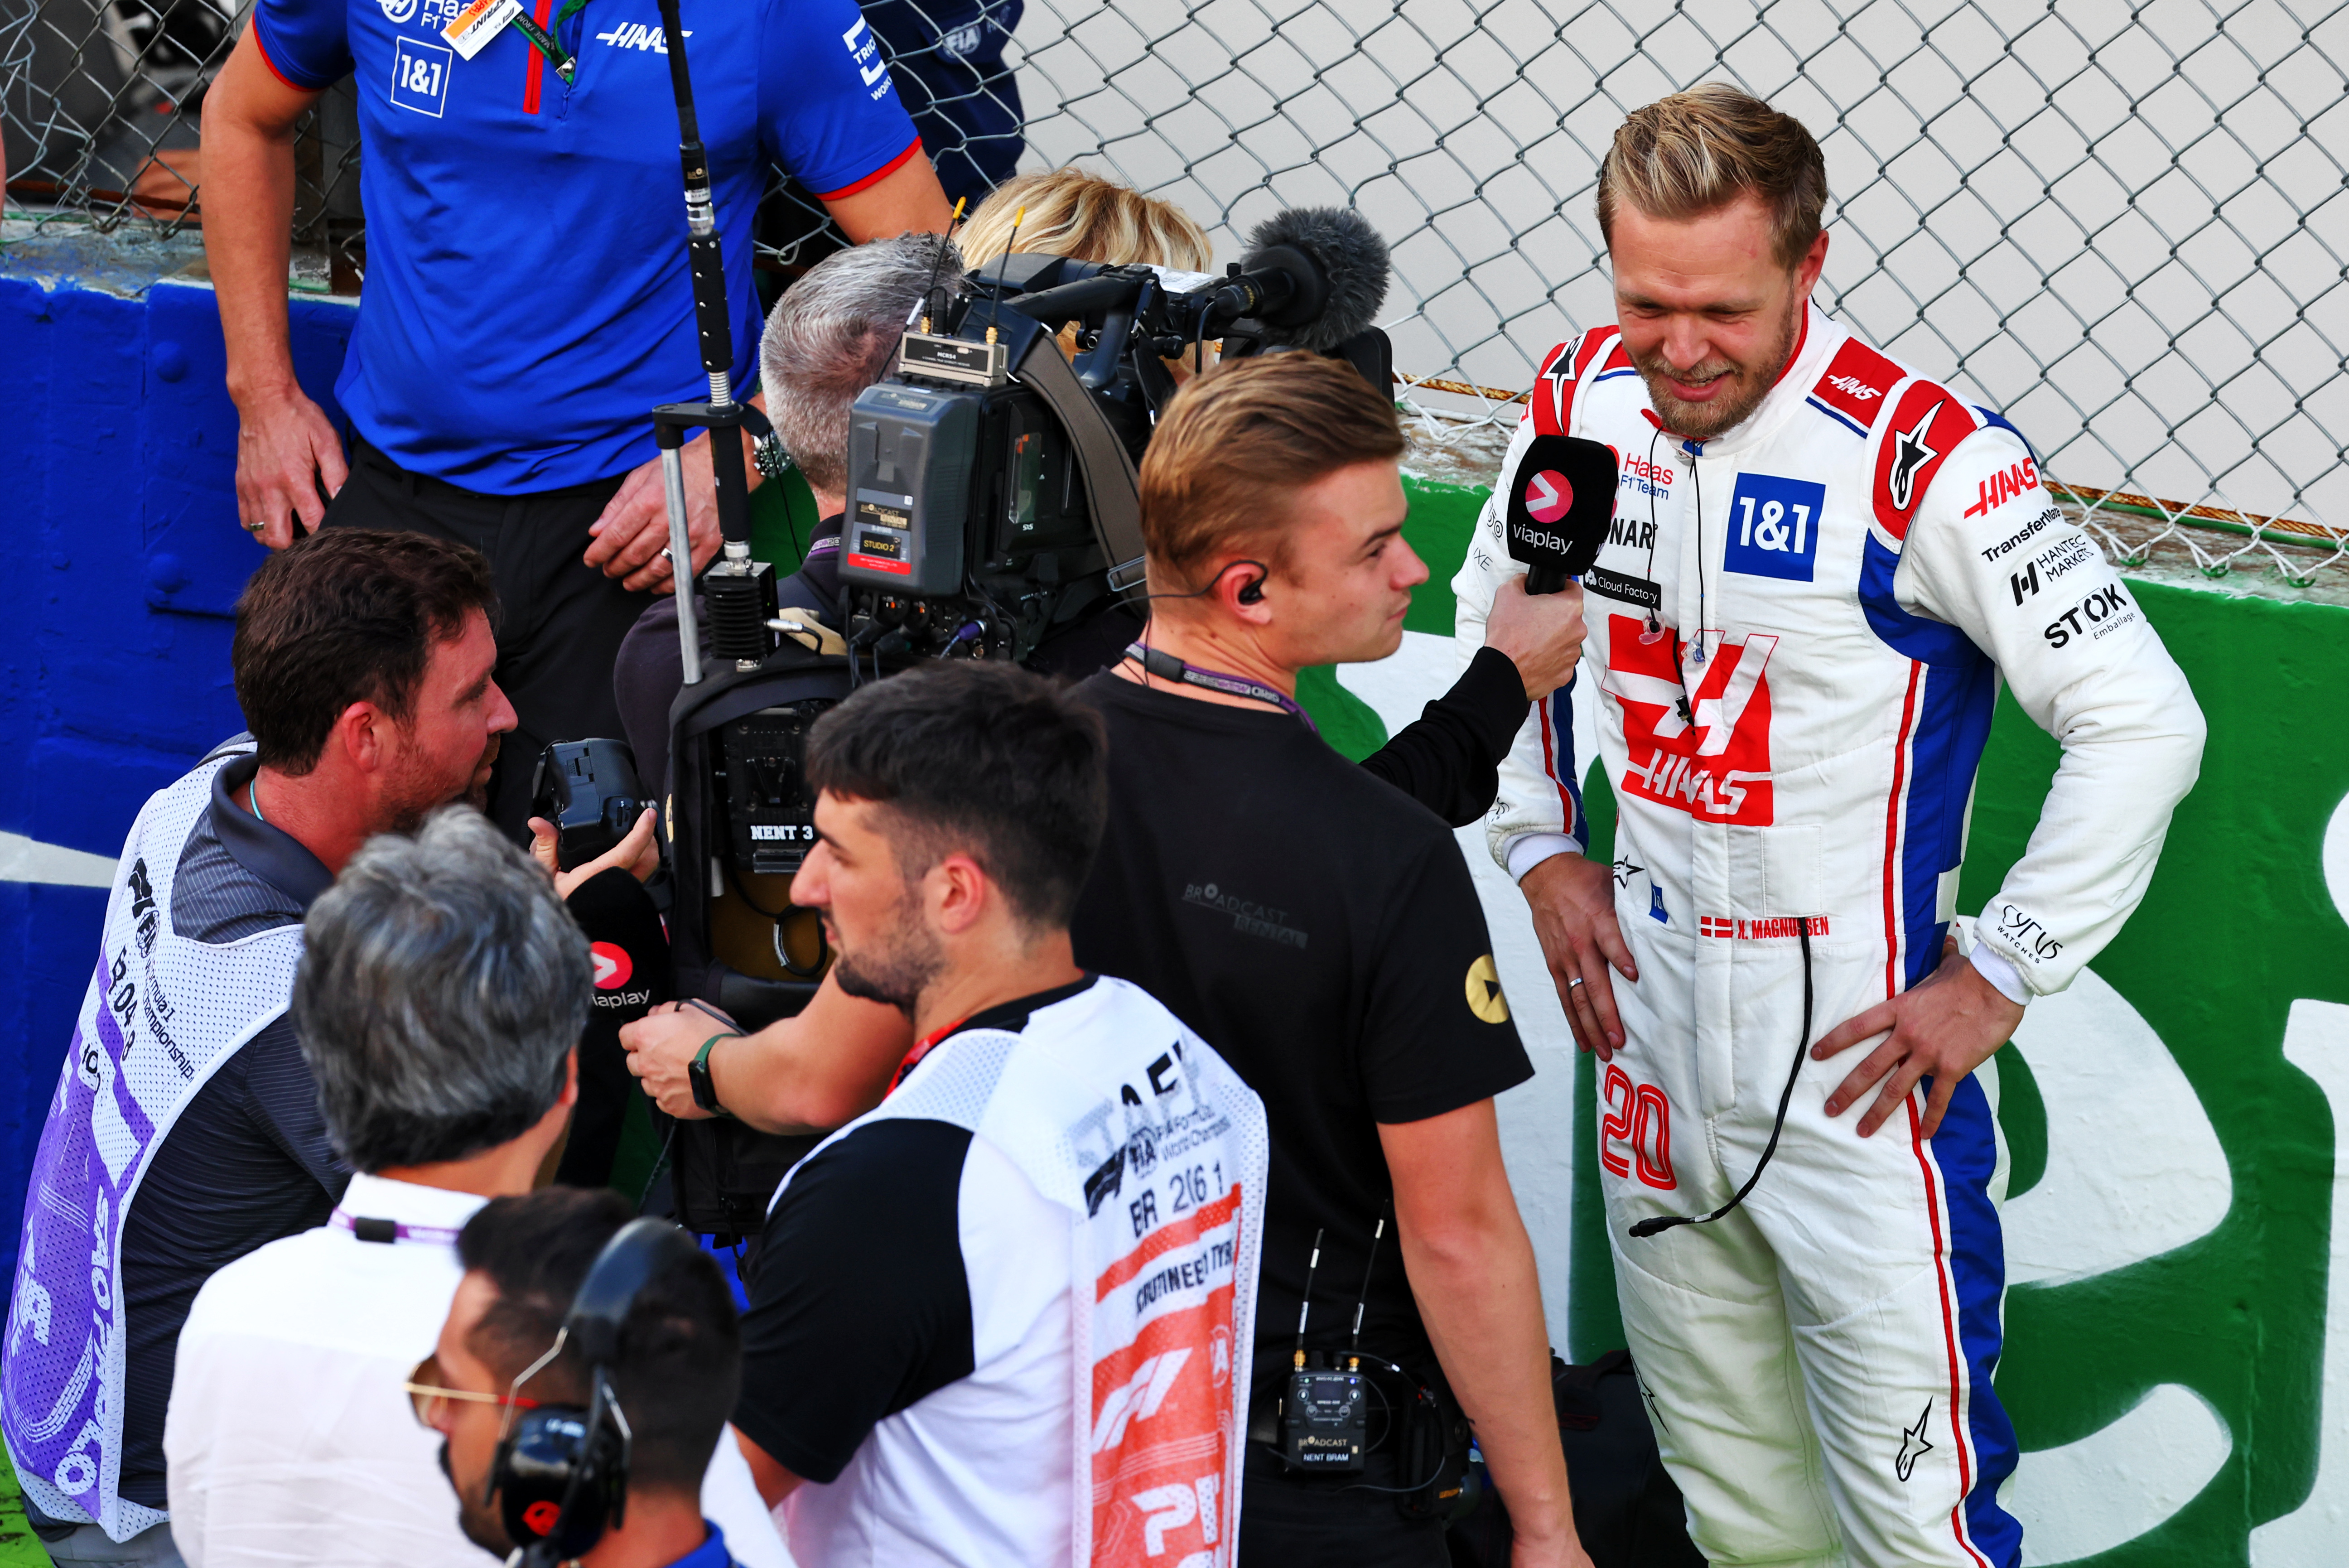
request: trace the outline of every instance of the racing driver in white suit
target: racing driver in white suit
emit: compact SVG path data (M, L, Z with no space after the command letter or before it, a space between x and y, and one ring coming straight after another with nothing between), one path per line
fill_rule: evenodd
M1536 435L1582 435L1615 449L1619 475L1610 538L1584 578L1589 630L1577 682L1528 716L1488 825L1493 853L1519 880L1578 1041L1599 1055L1601 1177L1621 1310L1664 1458L1685 1496L1696 1544L1714 1564L2016 1565L2022 1530L1997 1502L2016 1444L1991 1383L2002 1340L2003 1160L1992 1059L2033 998L2062 990L2117 930L2142 898L2176 805L2196 780L2205 727L2184 677L2097 546L2050 504L2030 447L2011 425L1861 341L1809 304L1826 254L1822 155L1799 122L1733 88L1710 85L1635 111L1618 133L1599 185L1619 318L1550 351L1499 481L1506 491ZM1975 774L2002 679L2024 713L2061 742L2062 759L2026 853L1975 921L1968 956L1948 941ZM1569 702L1594 704L1599 753L1619 809L1613 867L1586 859ZM1455 585L1464 647L1477 647L1493 591L1512 571L1496 494Z

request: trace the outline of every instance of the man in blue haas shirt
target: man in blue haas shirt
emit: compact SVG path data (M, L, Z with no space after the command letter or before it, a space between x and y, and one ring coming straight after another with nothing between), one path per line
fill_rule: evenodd
M522 837L532 765L546 741L618 732L609 679L619 642L652 593L672 587L650 408L706 395L686 253L677 110L656 0L256 0L250 25L206 99L206 242L226 340L228 388L241 413L237 485L240 522L271 549L323 523L419 530L471 544L491 557L502 605L497 676L520 720L491 791L492 816ZM683 0L682 16L731 299L735 386L751 386L760 316L752 282L752 222L771 164L781 164L820 199L853 241L947 226L948 209L873 31L852 0ZM335 392L350 424L350 452L294 378L285 296L295 122L322 89L348 76L357 85L367 229L364 303ZM719 546L706 444L687 449L696 565Z

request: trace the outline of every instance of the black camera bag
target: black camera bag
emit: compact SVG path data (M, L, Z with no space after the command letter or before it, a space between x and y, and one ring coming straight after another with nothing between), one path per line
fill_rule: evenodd
M807 701L837 701L851 690L847 658L814 653L789 637L754 671L737 670L729 660L708 660L704 680L681 689L671 708L667 856L675 889L668 927L677 995L708 1002L750 1033L801 1012L813 996L821 979L780 981L742 972L716 957L708 917L727 853L725 805L715 790L720 730L726 723L766 709ZM675 1120L656 1112L655 1124L670 1149L674 1218L688 1231L726 1239L756 1236L782 1176L821 1141L821 1135L769 1135L728 1118Z
M1705 1568L1705 1560L1688 1538L1682 1498L1662 1462L1630 1353L1618 1349L1586 1366L1570 1366L1552 1355L1553 1390L1580 1543L1596 1568ZM1446 1538L1454 1568L1508 1568L1513 1535L1505 1504L1488 1485L1474 1513L1454 1524Z

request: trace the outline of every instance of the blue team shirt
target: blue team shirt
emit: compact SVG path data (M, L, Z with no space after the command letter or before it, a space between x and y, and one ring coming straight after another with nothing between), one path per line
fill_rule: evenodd
M361 191L367 223L363 306L336 392L357 432L404 467L490 494L543 491L618 475L653 457L651 406L708 395L692 317L676 108L656 0L591 0L556 32L578 63L568 86L511 25L468 61L440 33L464 0L255 0L253 32L271 69L305 92L355 76L364 147ZM752 223L770 161L780 162L819 196L840 197L874 182L922 150L872 33L853 0L682 0L681 14L732 298L736 384L748 383L761 323L752 284ZM558 0L525 0L534 18L548 26Z

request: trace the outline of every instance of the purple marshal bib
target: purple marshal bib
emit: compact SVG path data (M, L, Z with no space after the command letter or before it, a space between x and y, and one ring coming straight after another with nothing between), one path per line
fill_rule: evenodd
M0 1365L0 1428L26 1496L55 1519L97 1521L111 1539L122 1542L167 1516L119 1496L125 1356L120 1245L124 1223L153 1153L214 1069L285 1009L303 944L296 924L215 946L176 937L171 914L173 882L187 842L209 806L213 774L243 753L217 756L150 798L131 828L109 901L100 955L50 1107L26 1193L21 1249Z

